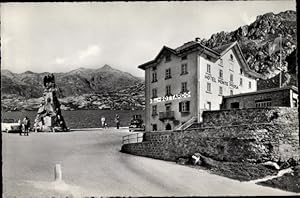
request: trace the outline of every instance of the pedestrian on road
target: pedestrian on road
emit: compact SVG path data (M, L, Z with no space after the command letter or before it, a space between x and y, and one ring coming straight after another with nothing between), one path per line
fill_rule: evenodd
M23 121L24 131L24 135L27 136L25 135L29 136L29 134L30 120L29 119L26 115Z
M115 119L115 120L117 128L118 129L119 129L120 121L119 115L117 113Z
M101 122L102 128L106 128L105 121L105 117L103 115L101 118Z
M19 134L21 137L22 133L22 124L21 119L18 119L19 130Z

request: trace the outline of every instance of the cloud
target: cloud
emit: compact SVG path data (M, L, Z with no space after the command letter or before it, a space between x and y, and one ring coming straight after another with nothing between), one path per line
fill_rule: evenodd
M79 52L79 60L82 61L83 61L89 58L94 56L99 55L100 51L100 47L96 45L91 45L85 50L83 50Z
M66 59L64 58L59 58L59 57L55 59L55 63L60 64L62 64L66 62Z
M72 53L74 55L66 56L63 57L61 56L56 57L52 63L55 65L76 65L80 64L85 65L92 64L96 64L97 58L99 57L101 50L99 46L97 45L91 45L86 48L87 49L81 50L76 51L78 52Z

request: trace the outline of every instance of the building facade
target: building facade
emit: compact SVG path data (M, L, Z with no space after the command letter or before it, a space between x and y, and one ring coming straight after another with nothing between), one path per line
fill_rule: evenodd
M241 109L246 108L253 108L278 107L298 107L298 88L294 86L290 86L292 87L285 87L277 88L262 90L255 92L244 93L236 95L228 96L224 96L222 102L221 109L232 109L237 108Z
M256 79L262 76L250 70L243 56L240 48L237 42L231 43L214 49L210 49L195 41L191 41L175 49L164 46L154 60L148 62L138 67L145 70L145 96L146 100L145 115L146 131L153 131L172 130L177 128L187 122L193 119L202 122L202 112L206 110L219 110L221 105L223 96L251 92L256 91Z

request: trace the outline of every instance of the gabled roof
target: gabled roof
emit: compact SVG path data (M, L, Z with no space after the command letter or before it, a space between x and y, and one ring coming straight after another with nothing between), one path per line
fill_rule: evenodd
M220 58L227 52L231 49L235 51L239 58L239 60L245 72L246 73L252 77L264 79L265 77L262 75L255 72L251 70L246 61L241 50L241 49L236 41L223 45L211 49L198 42L194 41L191 41L186 43L181 46L174 49L164 46L163 47L158 54L154 59L154 60L150 61L138 66L138 68L146 70L146 67L150 67L155 65L159 62L160 58L164 51L167 51L175 55L179 56L187 51L195 49L198 50L202 49L203 51L210 54L216 58Z
M157 63L161 55L166 51L170 52L171 53L176 55L176 50L170 48L166 46L163 46L162 48L156 57L151 61L149 61L143 64L138 66L138 68L143 69L145 69L146 66L150 66Z
M233 45L237 44L237 42L231 42L227 44L226 44L213 48L214 51L218 52L221 56L225 54Z

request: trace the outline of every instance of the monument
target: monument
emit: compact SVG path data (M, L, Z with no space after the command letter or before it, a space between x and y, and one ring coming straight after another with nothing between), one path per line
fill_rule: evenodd
M61 112L60 105L59 101L56 94L58 90L55 83L54 75L52 74L44 77L43 81L44 87L43 99L38 110L36 118L34 122L34 125L35 131L44 131L42 132L51 131L53 132L58 131L70 131L67 127L64 119Z

